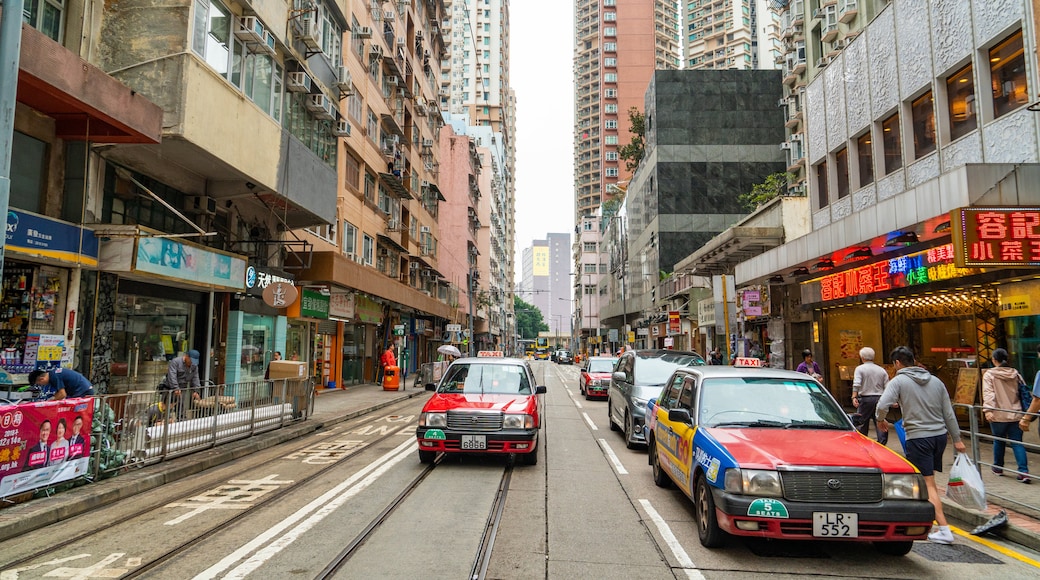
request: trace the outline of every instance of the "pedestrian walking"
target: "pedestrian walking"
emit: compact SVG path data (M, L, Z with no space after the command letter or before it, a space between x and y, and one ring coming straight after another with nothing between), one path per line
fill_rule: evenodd
M1032 390L1032 400L1025 414L1020 420L1019 425L1022 431L1028 431L1030 423L1038 419L1037 413L1040 413L1040 370L1038 370L1034 379ZM1040 345L1037 346L1037 357L1040 361Z
M934 505L937 527L927 536L932 543L953 544L953 536L943 511L941 498L935 483L934 471L942 471L942 459L949 437L959 453L966 453L966 447L961 439L958 423L945 385L925 369L917 365L913 350L901 345L892 351L890 358L896 369L896 375L886 384L884 392L877 403L876 420L879 429L888 433L890 425L886 420L888 409L897 404L901 408L906 436L906 458L919 470L925 481L929 500Z
M822 381L822 374L819 366L813 358L812 350L808 349L802 350L803 362L797 366L796 371L811 375L815 379Z
M1019 385L1025 383L1019 372L1008 364L1009 356L1007 350L998 347L992 353L991 357L995 366L985 372L982 379L984 414L991 427L992 433L995 438L993 442L993 462L992 471L999 476L1003 474L1005 452L1008 441L1012 441L1011 446L1017 465L1018 474L1017 479L1023 483L1031 483L1028 473L1027 454L1022 444L1023 432L1019 423L1022 418Z
M888 434L877 428L876 409L879 400L889 379L887 371L875 363L875 350L870 347L862 347L859 352L861 363L855 368L852 390L852 404L857 407L856 415L858 416L857 429L864 435L868 435L871 419L875 424L876 434L878 442L887 446Z

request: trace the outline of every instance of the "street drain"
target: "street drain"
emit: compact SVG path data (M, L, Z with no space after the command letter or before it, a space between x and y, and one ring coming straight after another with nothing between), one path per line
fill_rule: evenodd
M952 563L993 564L1004 564L1000 560L996 559L969 546L961 544L944 545L927 542L915 542L913 552L933 562Z

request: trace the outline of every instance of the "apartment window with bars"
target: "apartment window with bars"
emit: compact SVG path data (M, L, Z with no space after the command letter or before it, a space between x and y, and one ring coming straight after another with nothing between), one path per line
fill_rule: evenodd
M929 91L911 102L911 110L915 160L922 157L936 150L934 104L933 93Z
M618 141L618 137L615 135L609 135L605 137L605 144L610 145L617 145Z
M604 36L611 37L615 37L616 35L616 28L614 27L604 27Z
M617 48L616 42L607 42L603 44L604 48L604 52L616 52Z

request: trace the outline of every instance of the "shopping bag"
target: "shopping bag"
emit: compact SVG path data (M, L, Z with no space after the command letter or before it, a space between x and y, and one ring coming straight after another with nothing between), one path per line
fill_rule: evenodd
M899 419L892 425L895 431L902 446L904 455L906 454L906 433L903 422L903 419Z
M958 453L955 458L950 474L947 486L946 496L964 507L981 511L986 510L986 502L983 481L977 470L975 465L966 454Z

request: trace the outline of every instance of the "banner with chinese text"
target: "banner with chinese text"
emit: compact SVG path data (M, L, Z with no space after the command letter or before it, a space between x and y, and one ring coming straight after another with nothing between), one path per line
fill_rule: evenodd
M51 485L85 475L88 469L90 450L90 436L93 414L93 398L86 397L0 407L0 484L0 497Z

